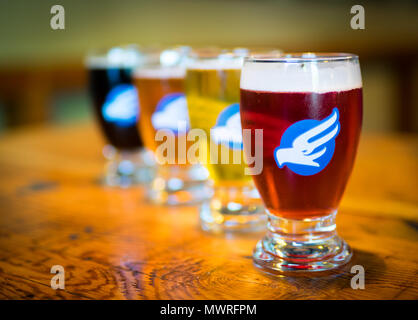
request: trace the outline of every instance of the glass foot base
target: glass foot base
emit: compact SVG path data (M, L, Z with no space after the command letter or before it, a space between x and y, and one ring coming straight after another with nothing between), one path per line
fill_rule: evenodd
M308 250L309 254L303 255L300 251L296 254L303 257L303 259L286 259L276 256L265 250L263 244L267 244L265 239L258 242L253 254L254 263L257 267L270 274L278 274L286 272L300 272L325 271L337 268L347 263L351 259L352 251L345 241L341 240L341 243L338 252L323 257L319 260L311 259L310 256L320 256L322 251L328 251L321 246L311 246ZM275 252L287 256L291 255L292 250L300 250L300 248L294 248L292 249L288 248L280 252Z
M152 182L147 194L148 200L155 204L175 206L178 205L190 205L202 203L211 197L212 191L207 182L207 173L206 169L200 166L180 167L173 166L160 168L156 177Z
M229 232L253 232L265 229L266 225L266 220L263 206L250 209L244 207L244 212L236 213L225 213L225 210L215 211L211 210L210 204L206 203L202 205L200 213L200 221L201 227L204 231L208 231L216 233Z
M288 272L299 272L328 271L339 267L347 263L352 258L352 252L350 248L344 240L338 236L335 230L335 218L336 212L331 215L315 219L294 220L275 217L269 215L268 231L265 237L259 241L254 251L253 256L254 264L262 270L271 274L278 274Z
M157 178L153 182L153 188L147 193L148 200L155 204L175 206L178 205L189 205L198 204L206 200L210 197L211 191L204 183L192 183L179 180L164 181Z
M124 152L116 151L112 146L106 146L103 152L108 161L105 175L101 181L103 185L115 187L127 188L131 186L149 184L155 176L155 163L153 155L150 151L144 149L130 152Z
M246 187L242 188L237 187L233 188L215 188L215 194L212 200L203 204L200 210L200 222L203 230L216 233L229 232L253 232L265 229L267 221L264 208L258 196L258 193L254 194L253 188Z

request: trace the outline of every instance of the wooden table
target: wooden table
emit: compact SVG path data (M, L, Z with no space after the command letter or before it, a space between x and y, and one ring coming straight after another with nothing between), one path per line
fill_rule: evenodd
M354 249L354 256L351 262L336 273L327 276L297 277L271 277L260 272L252 265L251 252L262 233L247 235L214 236L200 231L198 223L198 209L194 207L167 208L147 204L143 198L144 190L140 188L120 189L102 187L96 183L103 166L101 152L102 140L95 125L89 124L77 127L41 128L25 129L0 137L0 299L280 299L418 299L418 191L417 172L418 136L363 136L355 168L337 218L339 232ZM354 264L365 266L366 290L353 290L349 284L353 275L349 272ZM54 290L49 286L52 275L50 270L53 265L62 265L65 269L65 290Z

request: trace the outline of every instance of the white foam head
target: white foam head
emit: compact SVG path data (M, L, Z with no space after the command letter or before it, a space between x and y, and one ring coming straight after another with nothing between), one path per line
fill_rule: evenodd
M186 72L185 68L179 67L166 68L162 67L158 67L154 68L141 68L136 70L134 74L134 77L138 78L157 79L180 78L184 78Z
M240 87L247 90L273 92L315 92L320 93L338 91L344 91L362 87L362 83L359 63L357 57L352 55L326 55L316 56L311 54L309 55L300 55L296 58L283 56L282 58L274 59L263 58L257 59L247 59L242 70L241 77Z
M144 51L144 62L134 73L134 77L156 79L179 78L184 78L186 73L185 66L186 58L190 48L186 46L180 46L178 47L168 48L162 49L154 48Z
M240 70L243 65L243 57L218 57L220 58L206 59L190 59L187 65L187 69L192 70Z
M126 47L114 47L110 49L100 53L94 53L90 55L86 58L85 63L88 68L134 68L141 64L142 58L141 54L136 47L132 46Z
M188 58L186 63L187 69L192 70L231 70L229 69L239 70L242 68L244 60L244 56L248 55L248 49L244 48L236 48L231 50L215 48L206 48L204 49L197 49L190 54Z

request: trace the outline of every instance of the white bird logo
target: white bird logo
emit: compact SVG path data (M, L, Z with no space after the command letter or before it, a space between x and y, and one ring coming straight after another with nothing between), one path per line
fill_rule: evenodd
M340 131L339 114L338 109L334 108L330 116L319 122L319 124L313 127L294 138L292 144L291 142L292 147L278 147L275 151L275 157L280 169L286 164L295 164L313 167L320 167L319 163L315 161L326 153L327 149L326 144L337 137ZM301 123L299 121L287 129L289 129L296 124ZM324 167L328 164L326 163Z
M186 130L188 130L190 126L189 123L189 119L187 103L186 98L183 93L172 93L174 94L169 94L163 97L158 104L155 111L152 116L151 119L153 126L156 130L165 129L171 130L178 135L179 125L183 121L186 125Z
M241 146L242 144L242 131L241 126L240 113L238 112L229 117L224 125L215 126L211 130L211 137L217 144L222 143L226 145L235 144Z
M215 126L211 128L210 132L211 138L216 144L223 144L231 149L238 150L243 150L243 143L239 103L234 103L225 108L218 116Z
M105 120L110 122L114 122L121 126L127 126L134 125L137 121L139 114L139 106L138 95L136 89L133 85L127 84L122 84L113 88L107 96L102 108L102 114Z

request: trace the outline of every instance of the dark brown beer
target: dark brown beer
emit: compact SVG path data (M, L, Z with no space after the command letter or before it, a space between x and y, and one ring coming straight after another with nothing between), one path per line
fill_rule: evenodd
M90 94L92 98L95 114L106 138L111 145L120 150L134 150L142 147L143 143L137 129L137 124L140 113L136 89L132 83L132 69L128 68L110 67L91 67L89 70L89 84Z

